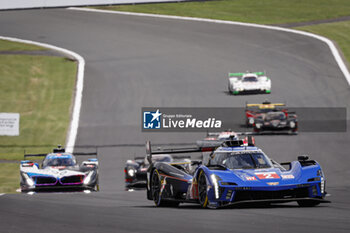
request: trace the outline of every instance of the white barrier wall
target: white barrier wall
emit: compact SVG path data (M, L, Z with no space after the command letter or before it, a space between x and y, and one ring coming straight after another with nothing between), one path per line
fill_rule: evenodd
M13 9L35 8L58 7L74 6L99 5L117 4L136 3L141 3L164 2L173 2L177 0L0 0L0 10ZM178 1L184 1L180 0Z

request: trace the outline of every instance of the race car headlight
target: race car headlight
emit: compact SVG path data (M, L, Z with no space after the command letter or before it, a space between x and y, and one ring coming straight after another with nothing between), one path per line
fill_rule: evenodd
M130 177L134 177L136 173L135 169L131 168L130 167L127 171L127 172Z
M325 181L323 177L321 177L321 183L320 190L323 195L325 192Z
M93 171L91 171L85 178L83 182L84 185L86 185L90 183L93 173Z
M317 171L317 176L320 176L321 177L320 190L323 195L325 192L325 184L324 175L321 169L320 169L318 170Z
M30 186L34 186L35 182L26 174L24 172L23 176L25 177L26 183Z
M256 128L259 129L260 129L262 125L259 123L257 125L256 123Z
M220 195L219 194L219 189L218 180L220 179L217 175L213 174L212 173L210 177L214 187L215 198L218 199L219 199Z
M290 123L290 127L293 128L295 127L295 122L291 121Z

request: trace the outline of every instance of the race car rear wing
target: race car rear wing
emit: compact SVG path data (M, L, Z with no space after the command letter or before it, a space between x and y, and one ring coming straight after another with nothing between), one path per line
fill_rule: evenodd
M229 132L233 134L236 134L237 136L246 135L251 135L254 133L250 132L241 132L231 131L230 129L226 131L226 132L230 133ZM207 136L218 136L223 133L221 132L207 132Z
M199 144L197 143L198 147L194 148L174 148L163 150L158 150L153 152L151 148L151 142L149 141L146 142L146 154L149 164L152 164L152 154L177 154L190 153L207 152L211 152L215 150L217 148L221 146L230 147L242 146L246 145L250 146L254 146L255 142L254 138L248 135L247 139L243 140L237 140L237 139L233 137L229 139L224 141L219 141L215 140L214 139L212 144L207 143ZM244 141L246 140L247 142Z
M90 153L83 152L80 152L76 153L71 153L75 156L91 156L95 155L97 158L97 154L96 152ZM48 153L44 153L46 154L24 154L24 158L29 157L44 157L48 155Z
M98 156L97 152L73 152L72 154L75 156L94 156L95 154L96 158Z
M259 108L260 109L273 109L277 107L278 106L286 106L286 104L284 103L277 103L265 102L264 104L264 102L260 104L258 103L249 103L251 104L246 103L246 108L255 107Z
M44 154L24 154L24 158L29 157L44 157L48 154L46 153Z
M152 142L148 141L146 143L146 154L149 164L151 164L153 163L152 159L152 155L155 154L177 154L190 153L194 153L203 152L204 149L210 149L210 151L214 150L216 148L202 148L198 147L192 148L173 148L162 150L152 151L151 147L151 143ZM175 157L179 158L182 156L177 156ZM188 157L186 157L186 158L190 158ZM185 159L185 155L184 157Z
M244 73L228 73L228 77L231 78L231 77L235 77L239 78L244 76L245 74L249 73L253 73L259 76L265 76L265 72L248 72Z
M98 156L97 151L97 149L96 148L96 152L77 152L71 153L75 156ZM29 157L44 157L51 153L49 153L30 154L26 154L24 151L24 158ZM52 153L65 153L65 149L58 145L58 147L53 149L53 151Z
M24 150L24 158L29 157L44 157L49 153L41 154L43 153L37 154L26 154ZM61 145L58 145L56 149L55 147L53 150L53 153L64 153L65 151L64 147L63 149Z

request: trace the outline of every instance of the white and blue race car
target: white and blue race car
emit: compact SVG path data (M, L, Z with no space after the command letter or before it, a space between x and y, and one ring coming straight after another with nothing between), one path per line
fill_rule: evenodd
M229 76L228 89L229 93L236 95L238 94L247 93L265 93L267 94L271 93L271 79L266 76L265 72L247 72L245 73L229 73L228 76Z
M53 150L53 153L45 154L26 154L25 157L44 157L40 167L38 163L28 160L22 160L20 166L20 187L22 192L53 191L77 191L85 190L98 191L99 187L98 180L98 162L97 158L91 158L86 161L84 161L79 165L76 159L75 155L93 155L97 156L97 153L76 153L74 155L71 153L65 152L65 148L58 148Z

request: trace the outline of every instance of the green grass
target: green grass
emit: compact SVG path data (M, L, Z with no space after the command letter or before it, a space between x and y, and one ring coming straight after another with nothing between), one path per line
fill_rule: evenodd
M0 51L24 51L41 50L48 50L45 48L29 44L15 43L10 41L4 40L0 40Z
M309 26L294 28L297 29L302 30L321 35L326 37L336 42L342 51L347 61L350 61L350 21L345 21L343 22L331 23L315 25L313 26Z
M0 136L0 159L15 160L22 159L24 148L29 153L38 153L49 152L53 145L61 144L65 144L66 135L70 119L70 108L72 100L76 74L76 63L61 57L26 55L0 55L0 112L7 112L20 113L20 136ZM8 50L17 51L37 49L31 46L4 41L0 41L0 50Z
M14 193L17 191L15 190L19 188L20 179L19 174L19 164L7 163L0 163L0 193Z
M101 7L97 7L100 9L105 9L136 12L160 14L184 16L237 21L264 24L276 24L298 22L305 22L314 20L335 18L350 15L350 0L222 0L220 1L190 2L184 3L171 3L132 5L119 6Z

